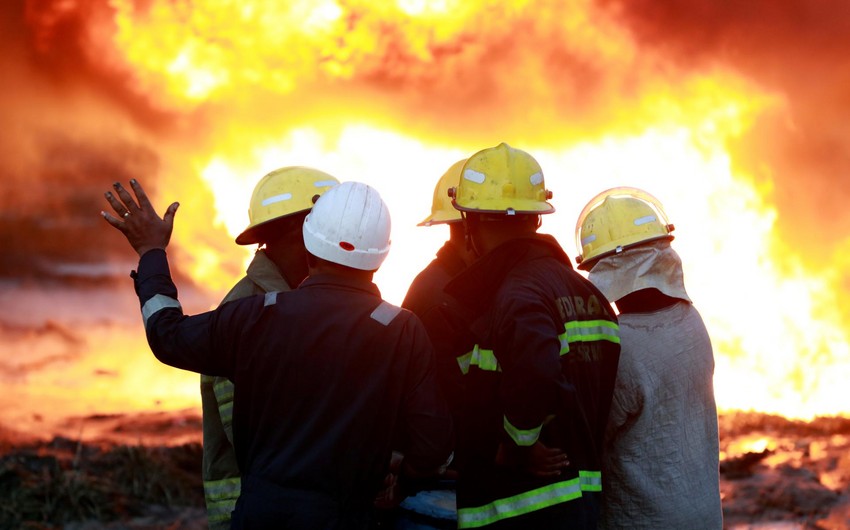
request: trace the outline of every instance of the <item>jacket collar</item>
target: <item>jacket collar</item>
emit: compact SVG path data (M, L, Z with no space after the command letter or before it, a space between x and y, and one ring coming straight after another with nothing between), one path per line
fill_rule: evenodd
M543 257L551 257L561 262L568 268L572 268L568 257L554 237L546 234L536 234L529 237L513 239L505 243L483 256L452 280L445 288L446 293L455 297L468 307L478 312L487 308L509 272L519 264L526 261Z
M338 287L366 292L380 298L381 294L377 286L372 282L364 281L343 275L323 273L309 276L300 284L299 289L317 286L325 286Z
M248 278L266 292L274 292L287 291L291 289L287 282L276 265L267 255L264 250L261 249L256 252L254 257L247 269L246 274Z

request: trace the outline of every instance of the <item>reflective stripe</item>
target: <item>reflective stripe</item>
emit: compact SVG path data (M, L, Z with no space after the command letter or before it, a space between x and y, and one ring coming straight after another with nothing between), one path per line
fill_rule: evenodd
M160 310L167 308L176 308L182 310L180 303L175 299L158 293L147 301L142 308L142 315L145 328L147 329L148 319Z
M458 509L458 528L476 528L514 517L522 515L582 497L582 490L579 477L566 481L560 482L513 496L495 501L480 507Z
M220 379L215 383L213 388L215 395L217 401L222 402L227 401L233 399L235 387L231 381L227 379Z
M229 521L241 491L241 485L240 478L231 478L204 482L204 489L207 512L207 518L210 523L219 523Z
M558 337L561 345L560 355L564 355L570 351L569 344L575 342L588 342L604 340L619 344L619 328L618 324L607 320L592 320L588 321L571 321L564 324L565 332Z
M580 485L582 491L593 492L602 492L602 475L600 471L591 471L579 470L579 477Z
M219 414L223 425L232 425L233 413L233 401L228 402L219 404Z
M396 316L401 312L401 308L393 305L385 301L382 301L371 314L370 317L385 326L389 325Z
M480 369L485 371L502 372L501 368L494 354L493 350L483 349L476 344L473 350L457 358L457 361L461 371L464 375L468 374L471 366L476 366Z
M261 206L265 206L292 199L292 194L290 193L285 193L269 197L261 201Z
M264 303L264 307L269 307L267 306L275 305L277 300L277 292L267 292L266 294L265 292Z
M505 415L503 423L505 430L518 446L531 446L537 441L542 428L542 423L540 426L527 430L520 429L512 425Z
M240 477L233 477L224 479L204 481L204 488L205 498L212 501L218 501L238 497L241 489L241 481Z

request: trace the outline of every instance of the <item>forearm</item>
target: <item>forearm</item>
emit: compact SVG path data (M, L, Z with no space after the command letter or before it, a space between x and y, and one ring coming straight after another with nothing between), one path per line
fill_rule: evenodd
M144 326L149 344L153 353L162 363L179 368L218 376L222 369L213 363L211 333L211 312L191 317L184 315L177 296L177 289L172 280L165 251L161 249L154 249L144 253L140 259L138 269L133 275L136 291L139 298Z

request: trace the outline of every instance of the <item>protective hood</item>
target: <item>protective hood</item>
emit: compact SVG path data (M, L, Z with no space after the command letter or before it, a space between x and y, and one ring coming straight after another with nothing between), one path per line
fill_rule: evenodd
M659 240L627 249L620 253L601 258L590 271L588 278L612 303L640 289L654 288L671 297L691 302L684 285L682 263L679 256L667 240Z

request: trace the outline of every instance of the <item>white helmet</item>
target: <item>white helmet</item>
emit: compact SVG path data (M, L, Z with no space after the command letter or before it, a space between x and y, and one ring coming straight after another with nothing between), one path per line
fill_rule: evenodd
M317 201L303 223L303 236L305 247L312 255L331 262L357 269L371 271L379 268L389 251L391 223L388 208L375 189L365 184L356 182L343 182L325 192Z

